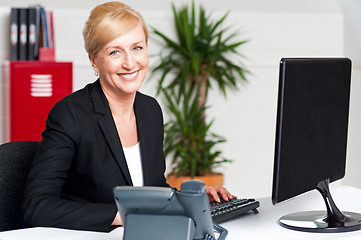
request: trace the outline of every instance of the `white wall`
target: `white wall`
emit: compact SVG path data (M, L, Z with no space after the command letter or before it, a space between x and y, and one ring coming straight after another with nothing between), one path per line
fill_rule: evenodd
M347 175L344 181L348 184L361 187L361 179L359 175L361 151L358 146L361 139L361 129L358 123L361 119L360 106L360 98L357 93L361 90L360 77L360 41L352 37L355 31L355 19L349 16L345 17L343 9L352 16L356 16L361 10L356 0L340 0L342 4L335 0L271 0L222 0L222 4L214 0L202 0L203 5L216 16L223 15L226 11L231 10L227 23L232 25L241 31L240 39L250 39L249 43L239 49L247 58L243 61L252 73L248 78L250 82L238 92L231 92L226 99L217 91L210 92L209 105L212 106L208 114L210 118L216 118L213 131L225 137L227 141L222 147L225 156L234 160L232 164L226 164L219 170L225 173L225 185L235 194L241 197L255 197L270 196L272 180L278 80L278 66L280 58L302 56L351 56L357 59L353 76L350 119L350 126ZM74 65L74 90L81 88L87 83L96 80L83 47L81 31L91 8L103 1L91 0L64 1L39 0L35 1L23 0L3 0L0 4L0 36L7 36L6 16L9 6L27 6L31 3L40 3L54 12L56 47L56 56L58 61L72 61ZM172 18L169 0L130 0L125 2L141 12L149 26L153 26L172 35ZM0 37L0 62L8 57L8 41ZM155 95L155 79L150 79L143 85L142 91L148 94ZM149 44L150 54L158 52L162 50L154 36L151 36ZM177 0L177 5L191 0ZM151 65L157 59L151 58Z
M360 96L361 88L361 33L360 29L361 19L361 1L357 0L340 0L339 2L343 9L345 21L344 40L344 49L345 53L353 62L353 68L351 84L351 103L350 112L349 129L347 166L346 175L342 182L345 184L352 185L361 188L361 146L360 148L361 140L361 94Z

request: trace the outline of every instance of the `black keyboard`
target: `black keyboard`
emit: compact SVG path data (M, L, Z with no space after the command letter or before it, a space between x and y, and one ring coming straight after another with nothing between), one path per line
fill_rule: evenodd
M222 222L235 217L243 214L252 210L254 213L258 213L257 209L260 205L260 203L254 199L233 199L229 201L220 200L222 201L220 202L210 202L210 209L213 222L218 223Z

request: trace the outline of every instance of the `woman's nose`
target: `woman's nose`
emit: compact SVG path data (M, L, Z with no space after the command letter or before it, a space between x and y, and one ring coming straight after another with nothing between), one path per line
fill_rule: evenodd
M127 55L126 53L123 59L122 67L126 69L130 69L134 68L135 62L134 58L131 53L127 53Z

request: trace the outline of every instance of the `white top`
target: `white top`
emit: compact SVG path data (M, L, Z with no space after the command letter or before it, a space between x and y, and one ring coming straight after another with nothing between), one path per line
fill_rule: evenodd
M131 147L125 148L123 148L123 149L130 174L133 184L133 186L142 186L144 185L143 180L143 175L141 159L140 152L140 148L139 141L137 144Z

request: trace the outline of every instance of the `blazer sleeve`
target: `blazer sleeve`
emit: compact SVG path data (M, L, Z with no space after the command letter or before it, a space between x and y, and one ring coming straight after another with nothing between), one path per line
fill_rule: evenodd
M57 103L49 113L46 123L46 130L42 133L43 138L28 177L24 198L23 206L25 223L29 226L42 226L101 231L108 231L112 230L111 224L116 214L117 209L115 204L95 203L80 201L69 200L62 198L62 190L75 155L79 138L79 121L76 114L77 109L68 102L63 100Z

